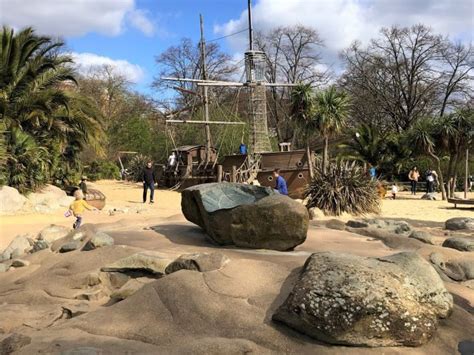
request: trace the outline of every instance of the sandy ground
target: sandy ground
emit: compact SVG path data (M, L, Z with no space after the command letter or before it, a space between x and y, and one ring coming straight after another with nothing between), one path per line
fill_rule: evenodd
M142 188L140 184L135 184L118 181L104 180L89 185L96 187L107 196L107 206L100 212L86 212L83 223L105 223L123 220L127 221L134 220L137 224L145 223L151 219L177 217L181 215L180 208L181 197L179 192L164 190L155 190L155 204L142 204ZM413 197L407 192L400 192L397 200L386 199L382 200L381 217L406 219L418 221L437 222L443 222L452 217L470 216L474 218L474 208L462 208L454 209L453 205L445 201L427 201L419 199L421 193ZM72 218L65 218L62 209L51 214L24 214L12 216L0 216L0 249L5 248L14 236L25 233L36 233L49 224L55 224L69 226L73 223ZM128 208L129 212L124 214L120 213L110 216L108 211L114 208ZM346 221L355 217L348 215L342 215L339 219ZM135 209L141 209L140 213L130 213ZM318 218L328 219L333 217L319 216ZM469 197L474 199L474 192Z
M400 244L388 246L379 240L343 231L323 228L325 217L311 222L306 241L291 252L220 247L210 243L201 229L186 221L181 213L179 192L156 190L155 204L142 204L141 185L112 181L101 181L93 185L107 195L107 206L101 212L85 212L84 227L102 230L114 238L115 245L90 251L75 251L65 254L44 250L24 257L31 265L0 274L0 325L0 333L18 333L31 337L31 343L20 350L20 354L43 353L59 353L82 346L95 347L103 354L148 353L186 353L227 354L236 353L401 354L454 354L460 341L474 338L474 290L456 282L446 282L446 287L454 295L455 304L453 315L442 321L434 338L421 348L354 348L330 346L315 341L271 321L271 314L288 295L300 267L312 252L331 251L375 257L393 254L401 250L414 250L427 259L432 252L439 252L449 259L473 257L474 252L463 252L400 237ZM129 255L145 250L158 252L173 258L184 253L219 251L232 260L224 270L202 273L181 271L154 281L126 300L113 305L106 303L108 297L88 302L76 298L79 293L91 290L90 275L97 274L101 267ZM440 240L444 238L440 226L448 218L458 216L474 216L474 209L452 209L448 203L440 201L421 201L402 193L399 200L383 200L381 217L400 218L437 225ZM73 221L63 216L64 210L47 215L31 214L0 216L0 250L15 236L23 233L36 233L49 224L71 225ZM64 317L64 307L85 314ZM108 214L114 209L129 209L127 213ZM342 216L343 221L352 216Z

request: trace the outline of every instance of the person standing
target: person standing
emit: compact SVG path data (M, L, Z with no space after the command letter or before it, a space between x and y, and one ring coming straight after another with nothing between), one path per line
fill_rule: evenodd
M86 176L82 176L81 180L81 184L80 182L79 186L82 191L84 195L86 195L88 191L86 181L87 181L87 177Z
M430 168L431 169L428 169L425 175L426 176L427 192L428 193L433 193L435 189L435 181L437 184L438 180L438 176L436 172Z
M273 175L276 181L275 189L278 190L279 193L283 195L288 195L288 192L286 180L280 175L280 169L276 169L273 171Z
M420 176L420 174L416 166L415 165L410 171L408 175L411 185L411 193L412 195L416 195L417 188L417 184Z
M143 203L146 203L148 189L150 189L150 203L153 204L154 202L154 186L156 179L154 170L152 166L152 161L148 161L143 173Z

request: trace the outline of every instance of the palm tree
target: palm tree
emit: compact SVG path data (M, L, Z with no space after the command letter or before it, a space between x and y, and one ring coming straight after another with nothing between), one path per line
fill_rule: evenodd
M386 143L385 137L381 136L378 130L366 124L363 124L351 131L350 138L347 143L338 146L342 149L341 156L347 159L359 161L370 164L373 166L380 166L385 157Z
M315 133L317 127L314 118L314 109L313 90L309 84L300 84L293 89L291 95L291 115L303 133L306 144L306 154L308 161L308 167L310 174L310 178L312 179L314 175L312 163L312 155L310 149L310 144L309 144L311 136Z
M31 27L16 33L6 26L0 32L0 119L5 126L5 136L8 161L7 167L13 170L6 174L10 185L17 186L21 180L30 179L24 185L34 188L54 173L55 159L52 155L56 152L64 163L69 157L62 156L66 148L79 152L87 145L98 147L103 134L99 121L101 116L96 106L77 92L75 88L77 84L71 58L59 52L65 43L53 41L50 37L36 35ZM45 168L28 159L24 160L23 168L14 170L21 146L30 147L26 150L35 152L47 147L49 158L43 161L49 162ZM39 174L29 174L30 169L37 170Z
M441 160L436 151L436 137L441 131L441 127L440 122L430 118L423 118L416 122L412 129L408 133L408 137L416 149L428 155L436 164L440 186L441 184L442 199L446 201L446 190L445 190L443 173L441 169Z
M327 89L318 93L315 98L315 122L317 129L324 140L323 158L322 163L324 173L326 172L329 160L329 140L331 136L340 132L345 125L349 113L350 103L349 98L345 92L337 90L335 86L332 86Z

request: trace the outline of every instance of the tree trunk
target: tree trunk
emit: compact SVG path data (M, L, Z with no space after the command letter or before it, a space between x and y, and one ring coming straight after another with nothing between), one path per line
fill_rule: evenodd
M442 200L446 200L446 190L444 184L444 180L443 173L441 169L441 163L439 157L432 153L429 153L429 154L435 161L437 165L438 175L439 179L439 183L441 186Z
M310 179L312 180L314 176L313 165L312 156L309 143L309 139L307 139L306 149L306 153L308 161L308 167Z
M326 137L325 135L324 140L323 156L322 163L323 173L326 173L327 171L328 162L329 158L328 153L328 145L329 145L327 135Z

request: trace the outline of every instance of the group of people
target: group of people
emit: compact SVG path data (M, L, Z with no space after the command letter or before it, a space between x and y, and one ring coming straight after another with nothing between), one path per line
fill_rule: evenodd
M435 183L438 184L438 175L435 170L429 169L425 172L426 192L431 193L435 192ZM416 196L418 182L419 182L421 175L419 171L416 166L409 171L408 177L410 181L411 187L411 194Z

